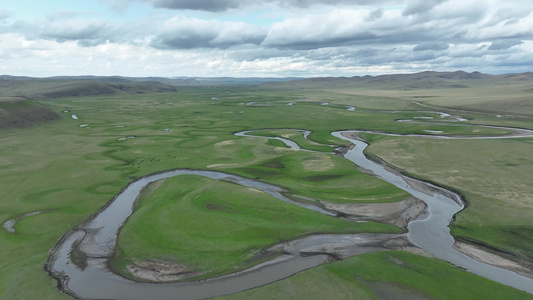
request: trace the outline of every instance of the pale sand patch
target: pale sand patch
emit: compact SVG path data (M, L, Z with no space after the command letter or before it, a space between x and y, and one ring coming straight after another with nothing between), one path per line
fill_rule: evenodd
M145 260L147 261L136 262L133 264L127 266L128 271L137 279L144 281L159 282L167 282L176 281L203 274L202 273L194 272L187 266L182 264L162 261L158 260Z
M223 146L230 145L234 144L234 140L225 140L227 141L222 141L215 144L215 146Z
M289 139L295 135L297 134L293 132L290 133L282 134L281 137L288 139Z
M335 167L335 165L331 158L332 157L327 156L323 155L325 156L316 157L315 159L310 159L303 162L303 166L304 170L315 171L322 171L329 170Z
M495 198L499 199L505 202L513 203L513 205L520 205L521 207L528 208L533 208L533 194L529 194L517 193L513 191L507 190L499 190L501 191L496 191L492 192ZM527 190L527 188L523 188L522 190Z
M494 266L503 268L514 272L527 277L533 278L533 265L530 263L522 261L521 264L507 259L494 254L483 250L473 245L468 244L456 241L453 246L456 250L474 259ZM525 267L529 264L529 268Z
M427 205L422 201L413 197L410 197L402 201L389 203L363 203L351 204L323 203L326 209L340 212L349 215L358 217L369 220L373 220L395 225L404 229L410 221L415 219L426 211Z
M17 222L24 218L37 215L45 212L41 211L35 211L37 212L33 212L25 214L24 214L14 219L6 221L3 226L4 229L8 232L13 234L16 233L15 226Z
M215 164L207 165L207 168L224 168L237 167L241 167L247 165L247 164L242 163L240 164Z

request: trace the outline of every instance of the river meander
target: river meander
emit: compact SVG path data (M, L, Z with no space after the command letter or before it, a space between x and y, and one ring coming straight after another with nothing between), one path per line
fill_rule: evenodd
M387 249L374 246L380 242L400 237L402 235L316 235L291 242L289 253L270 261L241 272L203 281L182 283L141 283L126 279L110 272L107 267L107 261L113 253L119 231L128 217L132 214L135 200L144 187L151 182L166 178L187 174L203 176L219 180L226 180L263 191L281 200L334 217L335 213L316 206L294 202L282 195L282 188L254 180L220 172L181 169L162 172L144 177L131 183L104 208L91 219L65 234L54 250L48 265L50 272L61 281L63 290L75 297L95 299L199 299L234 293L267 284L290 276L301 271L317 266L328 261L332 257L324 253L313 255L300 255L304 253L315 253L319 247L334 245L339 248L351 249L346 256ZM428 204L429 216L423 220L416 220L409 223L407 237L414 244L435 256L482 276L533 294L533 280L515 273L477 261L453 249L453 238L450 234L448 226L454 214L464 208L461 198L453 192L420 181L416 184L427 186L424 193L411 185L415 180L389 171L382 166L368 159L363 153L367 143L353 138L348 135L359 131L344 131L331 133L335 136L349 141L356 146L346 153L345 157L360 167L369 170L378 177L404 190ZM88 257L88 266L82 270L70 261L69 252L76 247ZM301 149L294 141L276 137L293 149ZM257 138L266 138L253 135L253 131L245 131L236 135ZM521 130L519 136L533 136L533 132Z

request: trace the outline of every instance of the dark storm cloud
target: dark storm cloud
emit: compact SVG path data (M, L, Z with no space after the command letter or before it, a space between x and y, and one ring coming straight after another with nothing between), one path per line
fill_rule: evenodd
M509 40L500 40L492 42L492 43L488 48L488 50L503 50L508 49L514 46L518 45L523 44L523 41L516 39L511 39Z

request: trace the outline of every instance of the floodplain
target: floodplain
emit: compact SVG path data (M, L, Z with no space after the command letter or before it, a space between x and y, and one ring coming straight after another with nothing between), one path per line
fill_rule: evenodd
M327 86L301 89L288 86L219 85L215 86L178 87L176 92L47 98L20 104L11 98L0 102L0 107L6 115L25 106L42 107L46 118L27 126L6 126L0 129L0 219L3 223L16 219L13 229L0 231L1 249L0 299L70 299L57 286L57 281L43 270L51 250L64 233L76 227L102 208L131 181L150 174L173 169L216 170L284 187L288 199L317 205L387 203L404 201L411 195L349 163L340 156L347 142L332 136L330 132L349 129L369 131L359 136L370 143L366 154L396 170L459 192L468 205L450 224L451 232L456 240L515 262L531 272L533 245L533 202L529 183L533 169L530 155L533 141L530 137L507 139L431 139L414 136L385 136L377 133L474 137L509 135L512 131L498 126L533 128L533 111L509 107L504 115L493 109L504 106L506 89L501 93L498 106L493 94L487 107L479 98L458 106L456 97L475 95L484 85L449 91L454 100L446 103L446 92L440 92L439 100L425 96L434 90L410 90L408 97L379 91L337 89ZM136 203L136 210L121 230L110 268L125 277L136 278L131 265L141 266L146 263L171 265L195 279L231 273L257 264L280 254L261 252L272 245L319 233L400 233L406 230L367 216L362 223L319 215L277 200L264 193L227 182L187 176L157 181L146 188ZM480 299L491 298L528 299L533 296L472 274L443 261L428 257L426 252L409 249L364 254L317 267L263 287L224 297L228 299L315 298L320 299L332 294L339 299L386 299L391 295L413 299ZM256 135L291 139L306 151L293 150L278 140L234 136L235 131L264 130ZM516 96L506 107L522 103ZM307 137L300 131L286 129L308 130Z

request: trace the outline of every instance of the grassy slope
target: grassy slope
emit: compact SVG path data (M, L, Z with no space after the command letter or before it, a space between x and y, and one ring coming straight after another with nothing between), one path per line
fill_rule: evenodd
M42 80L25 80L9 81L0 83L0 95L10 97L21 97L31 99L45 99L67 97L76 97L133 93L168 92L174 92L177 90L173 87L159 82L130 82L126 81L118 82L108 82L81 80L40 79Z
M60 118L59 114L49 109L44 106L29 100L13 98L0 98L0 130L29 127L35 126L39 124L56 120Z

